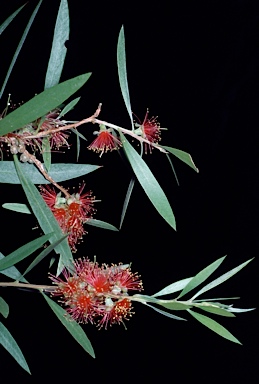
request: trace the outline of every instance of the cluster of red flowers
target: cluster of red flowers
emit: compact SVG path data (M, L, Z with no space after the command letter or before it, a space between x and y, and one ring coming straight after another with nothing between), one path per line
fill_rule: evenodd
M145 148L145 153L147 153L148 146L151 153L152 151L152 144L156 144L160 141L160 137L161 129L159 124L157 121L157 117L153 117L149 119L148 116L149 111L147 111L144 120L142 124L135 123L137 129L133 130L135 134L142 137L151 144L144 142ZM114 150L119 149L122 145L121 141L117 138L111 129L106 129L105 125L100 125L100 131L96 131L93 133L98 135L96 139L87 147L90 149L97 152L101 152L100 157L105 152Z
M85 184L83 184L77 193L72 194L69 198L61 197L61 192L56 193L53 187L47 186L46 187L40 186L41 194L44 200L52 211L61 228L64 234L68 234L68 242L72 251L75 252L76 250L76 244L82 237L86 232L83 227L83 224L93 217L95 210L93 206L95 199L92 195L91 190L86 193L82 194Z
M57 288L51 293L56 296L61 296L61 301L66 307L67 312L71 315L74 320L80 323L89 323L96 324L100 328L104 326L106 330L108 325L119 324L133 315L131 301L128 295L128 290L142 290L142 282L136 273L132 273L129 266L120 264L109 266L105 264L99 266L97 262L92 262L87 259L79 259L74 261L75 271L72 275L66 268L63 272L65 282L60 277L50 276Z

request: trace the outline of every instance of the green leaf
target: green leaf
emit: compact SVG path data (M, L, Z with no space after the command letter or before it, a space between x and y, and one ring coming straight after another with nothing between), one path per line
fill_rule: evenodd
M122 211L120 223L119 229L121 229L124 219L129 202L133 189L135 182L135 177L132 177L129 184L127 192L125 198Z
M13 13L1 24L0 29L0 36L6 28L12 21L16 16L22 9L27 3L23 5L19 8Z
M174 148L166 146L160 146L169 152L173 154L177 157L182 161L188 165L198 173L199 171L199 170L195 165L190 154L181 150Z
M208 312L219 315L227 317L235 317L235 315L229 311L223 308L218 307L218 306L207 303L202 303L200 304L196 304L196 308L197 307L207 312Z
M75 105L79 102L80 98L81 97L77 97L77 98L68 103L62 110L59 115L58 117L59 119L67 113L74 108Z
M243 263L237 267L222 275L218 278L214 280L210 283L205 286L194 295L191 300L193 300L200 295L205 292L221 284L230 278L238 272L243 268L251 261L254 259L251 259Z
M27 25L24 31L20 41L14 55L10 65L9 67L5 78L0 92L0 99L2 96L9 78L13 68L21 49L29 31L32 24L40 6L42 2L42 0L40 0L34 11L31 16ZM1 133L0 133L0 135L4 135ZM3 121L5 118L2 120ZM1 124L1 120L0 122Z
M240 313L247 312L257 309L255 308L244 308L246 309L241 308L237 308L233 307L230 306L228 309L228 311L236 313Z
M90 341L78 323L76 323L68 313L61 307L47 296L43 294L44 297L47 302L55 314L68 331L74 338L83 348L86 352L87 352L94 358L95 358L95 354L92 346Z
M118 229L114 226L106 222L94 219L90 219L85 223L92 226L96 226L96 227L110 230L114 231L118 231Z
M149 304L145 303L143 303L154 310L159 313L167 317L177 320L182 320L186 321L186 319L179 317L165 311L161 310L160 309L153 306Z
M160 296L161 296L177 292L183 289L193 278L193 277L189 278L183 279L182 280L175 282L167 286L160 291L151 296L155 297Z
M9 307L5 300L1 297L0 298L0 313L6 318L8 317L9 313Z
M43 92L37 95L27 102L9 114L0 121L0 137L8 133L12 132L37 119L41 117L50 111L56 108L83 86L90 77L91 73L86 73L56 85L43 91Z
M51 165L51 150L50 141L48 137L44 137L42 140L42 153L45 169L49 172Z
M4 259L0 260L0 270L2 270L6 269L10 267L29 256L30 255L38 249L52 237L53 233L49 233L38 238L20 247L16 250L5 257Z
M175 169L168 153L166 153L166 156L169 162L173 172L178 186L180 186L180 185Z
M69 38L69 18L68 5L67 0L61 0L56 22L53 39L51 52L47 70L45 81L45 89L49 88L59 83L64 64L67 48L65 47L65 43Z
M4 203L2 206L3 208L17 212L21 213L30 214L32 214L27 206L28 205L17 203Z
M123 147L134 172L139 182L150 200L159 213L170 226L174 229L176 228L175 218L171 207L165 194L157 181L147 165L141 157L137 152L131 145L122 133L120 131L120 135L123 143Z
M228 330L218 323L212 319L208 317L193 311L189 309L186 310L196 319L196 320L200 322L205 326L224 338L235 343L241 344Z
M59 244L68 236L66 235L65 235L60 238L60 239L56 241L51 244L40 253L33 261L28 267L22 275L23 276L24 276L30 271L41 261Z
M51 165L51 170L48 175L53 178L56 182L60 182L83 176L100 168L98 165L82 164L58 163ZM15 167L13 161L0 161L0 183L16 184L20 184L20 180L16 172ZM49 183L34 164L24 163L20 163L20 167L26 178L29 178L33 184L49 184Z
M124 29L122 25L119 35L117 47L117 64L118 68L119 82L123 98L128 112L130 117L132 128L133 130L134 128L130 99L127 78L126 61L125 42Z
M22 282L27 283L27 280L24 278L20 278L21 276L21 274L16 267L13 266L1 271L0 270L0 274L2 274L14 280L18 280ZM0 260L2 260L5 256L0 252Z
M183 296L195 288L203 282L218 268L225 258L226 256L223 257L217 260L211 264L201 271L195 276L193 278L183 290L178 297L179 298Z
M51 244L59 240L63 235L63 234L59 225L53 214L41 196L39 192L30 179L25 176L22 171L20 163L15 154L14 158L16 169L21 183L27 198L32 210L38 221L40 226L44 233L48 233L53 232L53 236L49 240ZM71 251L67 240L63 240L59 245L55 247L56 253L60 254L60 257L58 269L58 275L61 273L64 267L73 268L73 259Z
M22 368L30 374L31 374L29 368L21 350L18 345L14 338L13 338L11 334L5 326L0 322L0 343L12 356Z
M175 300L159 300L158 304L168 309L173 310L185 310L193 307L193 305L183 302L179 302Z

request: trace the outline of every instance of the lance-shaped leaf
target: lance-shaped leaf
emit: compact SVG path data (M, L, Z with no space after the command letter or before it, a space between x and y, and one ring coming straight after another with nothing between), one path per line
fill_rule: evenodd
M31 16L27 25L24 31L20 41L13 57L11 63L9 67L5 78L0 92L0 98L2 97L3 93L11 73L18 56L25 40L32 24L40 6L42 2L42 0L40 0L34 11ZM0 133L1 136L3 134L1 133Z
M139 182L150 200L159 213L170 226L174 229L176 228L175 218L171 207L165 194L157 181L147 165L135 149L131 145L122 133L120 132L121 138L126 155Z
M175 282L167 286L158 292L151 296L155 297L160 296L161 296L178 292L185 288L188 283L194 278L192 277L190 278L182 279L182 280Z
M114 231L118 231L118 229L114 226L106 222L94 219L90 219L88 220L87 220L86 224L93 226L97 226L96 227L110 230Z
M174 148L166 146L160 146L165 149L169 152L173 154L177 157L182 161L188 165L198 173L199 171L199 170L195 165L190 154L181 150Z
M191 300L193 300L200 295L205 292L221 284L230 278L237 273L243 268L251 261L254 259L251 259L234 268L228 272L222 275L218 278L214 280L210 283L206 285L193 296Z
M75 99L70 102L63 108L58 117L59 119L67 113L74 108L75 105L79 102L80 98L81 97L79 97Z
M127 78L126 61L125 42L124 29L122 25L119 35L117 47L117 64L118 68L119 82L124 101L131 120L132 129L134 129L132 114L130 99Z
M207 312L208 312L222 316L229 317L235 317L235 315L226 309L220 307L215 304L208 303L204 302L203 302L199 304L194 305L197 307Z
M90 354L93 358L95 358L95 354L92 346L90 341L79 324L75 322L69 314L61 307L47 296L44 293L43 295L50 307L61 322L66 328L68 331L78 343L82 346L84 350Z
M125 198L121 215L120 225L119 228L121 229L124 219L129 202L133 189L135 182L135 177L132 177L129 184L127 192Z
M160 309L153 306L149 304L145 303L143 303L154 310L159 313L167 317L177 320L182 320L186 321L186 319L180 317L172 314L168 312L161 310Z
M38 249L47 241L53 236L53 233L49 233L47 234L42 236L20 247L16 250L1 260L0 261L0 270L2 270L6 269L10 267L29 256L30 255Z
M6 301L1 297L0 298L0 313L6 318L8 317L9 313L9 307Z
M0 270L0 274L2 274L14 280L18 280L22 282L27 283L28 281L24 278L20 278L21 274L16 267L13 266L1 271ZM0 252L0 260L2 260L5 256Z
M101 167L97 165L83 164L58 163L52 164L49 176L57 182L60 182L83 176L100 168ZM16 172L15 166L13 161L0 161L0 183L16 184L20 184L20 180ZM20 163L21 170L27 179L29 178L33 184L49 184L49 181L46 180L42 174L34 164L24 163Z
M11 334L5 326L0 322L0 343L12 356L22 368L30 374L31 374L27 363L22 352L17 343Z
M159 300L159 301L157 304L162 306L168 309L173 310L185 310L189 308L191 308L194 306L190 303L186 302L179 302L175 300Z
M9 114L0 121L0 135L2 136L13 131L18 129L31 122L41 117L50 111L56 108L83 86L90 77L91 73L86 73L56 85L43 91L43 92L37 95L27 102Z
M208 317L193 311L189 309L186 310L196 319L196 320L200 322L205 326L224 338L235 343L241 344L238 339L235 338L228 330L218 323L212 319Z
M40 253L33 261L28 267L22 275L23 276L24 276L30 271L40 262L50 253L53 249L65 239L68 235L64 235L57 241L51 244Z
M69 18L68 5L67 0L61 0L59 9L56 21L53 39L51 52L47 70L45 81L45 89L53 86L59 83L64 64L67 48L65 47L65 43L69 38Z
M59 240L63 235L63 234L59 225L53 214L41 196L39 192L29 178L26 178L22 171L19 160L15 154L14 158L16 169L21 183L27 198L32 210L38 221L40 226L44 233L49 233L54 232L53 236L48 240L53 243ZM64 267L73 268L73 259L72 254L66 238L59 244L55 248L56 253L60 254L60 258L59 263L57 274L59 275L62 271Z
M26 4L23 5L14 12L1 24L0 29L0 36L6 28L16 16L22 9Z
M193 278L183 290L178 297L179 298L181 297L195 288L208 278L219 266L222 263L226 256L223 257L217 260L205 268L201 271L195 276Z
M17 212L21 213L30 214L32 214L27 206L28 205L17 203L4 203L2 206L3 208Z

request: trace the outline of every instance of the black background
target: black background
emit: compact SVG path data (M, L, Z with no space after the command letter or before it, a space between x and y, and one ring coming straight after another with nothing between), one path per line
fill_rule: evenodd
M162 132L162 144L185 150L191 154L201 173L196 174L193 170L176 159L172 158L180 183L178 188L165 156L155 151L145 159L167 195L176 216L177 232L173 231L156 212L139 185L135 186L122 230L118 233L90 227L83 243L78 246L77 257L96 255L100 263L132 262L132 270L141 273L146 294L152 294L174 281L191 276L221 256L228 255L218 273L222 273L255 256L253 262L232 279L212 291L211 296L218 297L242 296L236 303L236 307L255 307L257 303L258 203L258 142L257 138L259 97L259 6L257 1L185 1L161 2L145 7L129 2L120 4L119 8L110 3L94 5L84 1L69 1L71 29L66 60L61 81L91 71L92 77L77 94L82 99L68 118L78 120L90 116L95 110L99 102L103 103L100 119L129 128L129 120L119 88L116 63L117 38L122 24L125 28L128 81L133 111L142 119L148 106L151 115L158 115L161 126L169 129ZM32 372L31 377L20 368L3 348L0 349L0 382L36 383L43 379L52 382L59 380L65 383L81 381L112 382L186 382L193 380L210 383L219 382L256 383L258 379L258 313L251 312L238 315L236 319L216 318L244 344L240 346L219 337L188 316L188 322L178 322L162 316L148 308L135 304L135 315L127 324L127 331L121 326L114 326L106 331L99 331L90 325L83 326L96 352L96 360L88 356L59 323L39 294L11 289L1 289L1 294L11 306L8 319L2 319L21 347ZM28 100L43 89L59 1L43 1L14 69L1 102L1 111L5 106L7 96L10 92L14 103ZM101 157L87 150L85 143L81 142L81 154L78 162L103 165L103 168L85 177L86 184L102 202L98 203L96 218L118 226L124 198L131 174L116 152L106 154ZM1 209L1 252L6 255L18 247L40 235L35 217L12 213ZM30 0L27 5L1 36L1 82L27 22L37 2ZM20 186L1 187L1 202L27 202ZM47 284L48 259L27 277L31 283ZM24 2L11 0L1 7L1 22ZM76 162L75 141L68 154L52 154L55 162ZM91 142L94 126L82 126L81 131ZM77 187L82 178L62 185Z

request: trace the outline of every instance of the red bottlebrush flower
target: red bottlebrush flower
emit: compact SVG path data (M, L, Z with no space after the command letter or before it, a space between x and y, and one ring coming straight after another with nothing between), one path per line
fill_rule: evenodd
M59 277L51 276L50 278L56 286L53 295L61 297L61 301L65 306L68 313L78 322L89 323L97 323L98 327L107 329L108 323L110 325L123 323L124 320L128 320L133 314L131 301L128 295L128 290L142 290L142 284L138 275L131 272L129 266L121 265L113 265L110 267L106 264L99 266L97 262L92 262L87 259L80 259L74 262L75 267L75 271L72 275L66 268L63 272L64 280Z
M91 196L92 192L90 191L84 194L81 194L86 184L83 184L80 189L78 193L73 194L68 198L61 197L61 193L56 193L54 189L49 186L43 187L41 185L41 194L44 200L52 211L61 228L62 232L66 234L68 233L68 242L71 249L74 253L76 250L76 245L86 232L83 227L83 225L87 220L91 219L95 211L93 205L95 198Z
M147 110L144 120L141 124L135 123L137 124L135 124L137 128L134 132L140 135L151 143L157 144L161 139L161 130L160 125L157 121L157 117L153 117L149 119L148 118L149 111ZM152 145L145 143L145 153L147 153L147 149L149 146L150 154L152 151Z
M97 152L101 152L100 157L101 157L104 152L111 151L117 149L122 146L122 144L120 140L111 133L109 129L106 129L106 127L101 125L100 127L100 131L98 132L94 132L98 135L97 137L87 148Z

